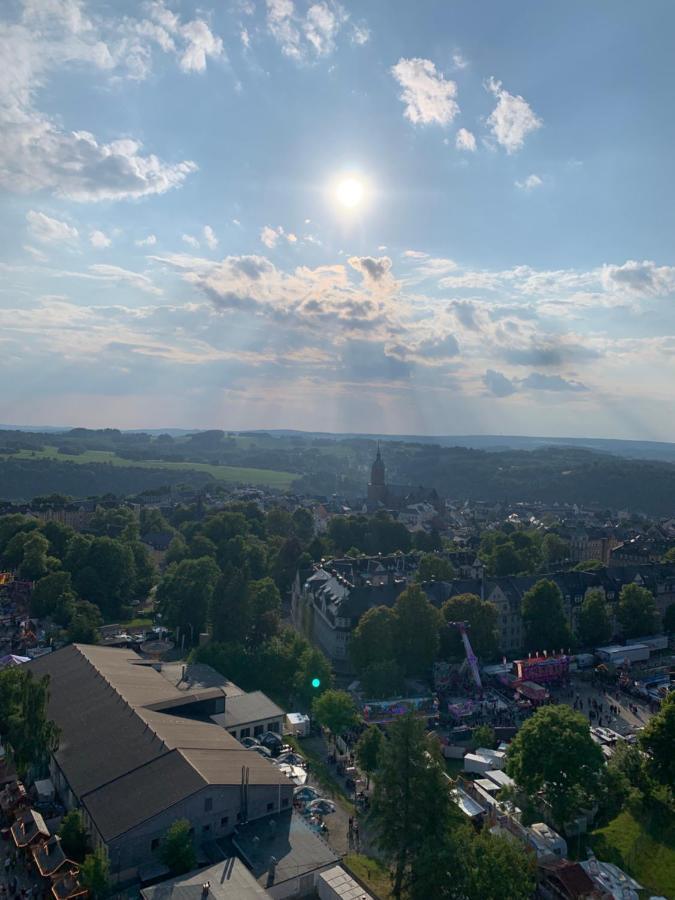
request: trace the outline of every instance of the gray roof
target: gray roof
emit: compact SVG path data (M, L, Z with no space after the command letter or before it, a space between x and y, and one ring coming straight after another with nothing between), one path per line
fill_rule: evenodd
M247 750L225 730L212 722L176 715L175 709L188 712L187 700L199 701L216 689L201 689L187 695L150 666L139 665L140 657L126 649L72 645L27 664L36 675L50 675L49 715L60 729L60 743L55 757L70 786L107 842L209 785L228 785L240 783L242 765L248 765L250 784L290 786L287 778L270 762Z
M140 893L145 900L201 900L203 883L209 882L208 900L260 900L271 896L258 883L242 862L234 856L213 866L171 879L150 887L143 888Z
M212 721L227 729L236 727L250 723L265 721L284 716L284 711L260 690L249 693L227 698L224 713L211 716Z

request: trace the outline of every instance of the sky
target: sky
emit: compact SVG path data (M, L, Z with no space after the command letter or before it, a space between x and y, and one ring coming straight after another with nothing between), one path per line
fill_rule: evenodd
M675 440L675 56L672 52L675 6L670 0L568 0L561 4L532 0L362 0L358 3L293 0L134 0L3 0L0 14L0 423L135 428L271 428L404 434L510 434Z

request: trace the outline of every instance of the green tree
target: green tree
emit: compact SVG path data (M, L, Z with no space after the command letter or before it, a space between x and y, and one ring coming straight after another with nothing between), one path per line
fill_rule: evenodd
M65 624L69 618L71 606L75 598L72 588L71 576L69 572L61 570L47 575L36 583L30 598L30 606L31 614L39 618L46 617L51 617L61 624Z
M611 625L606 606L606 600L601 590L591 590L586 595L582 603L579 614L578 629L578 635L583 647L595 647L603 645L611 635Z
M650 720L640 734L639 739L640 747L648 754L649 768L657 780L664 784L673 792L675 783L675 692L671 691L664 699L659 713Z
M278 633L280 629L281 603L281 595L273 580L268 577L258 580L250 581L248 585L248 598L251 620L251 625L249 633L249 641L254 644L259 644Z
M200 632L204 631L214 589L221 573L215 561L207 556L197 560L187 559L169 568L158 584L156 593L158 606L164 621L169 627L180 628L183 633L189 632L191 640L196 641Z
M445 622L467 622L470 641L475 654L482 660L488 660L497 656L497 610L493 603L480 599L477 595L468 593L453 596L442 605L441 612ZM455 626L446 626L443 631L442 651L444 656L464 657L464 650L460 632Z
M50 521L43 524L40 529L49 542L49 554L63 561L67 552L68 543L75 534L73 528L57 521Z
M554 820L563 827L579 808L593 798L598 786L598 777L604 762L600 747L592 740L587 719L566 705L542 707L524 723L509 747L506 770L521 790L533 798L540 790L551 808Z
M601 560L591 559L577 563L571 570L575 572L598 572L605 568L605 564Z
M667 606L663 619L663 629L666 634L670 634L675 632L675 602Z
M570 554L570 544L554 532L549 532L543 536L541 544L541 550L544 563L549 567L567 560Z
M477 747L481 747L494 749L496 741L496 735L494 729L488 725L481 725L473 729L472 738L472 743Z
M522 616L525 630L525 649L529 651L542 650L558 650L570 646L572 639L563 608L563 598L558 586L552 581L542 578L523 597L521 607Z
M314 533L314 521L311 513L305 508L300 507L292 513L292 526L295 534L298 539L305 544L312 540Z
M58 746L59 731L55 724L46 717L49 694L49 676L35 679L31 671L23 667L6 668L0 674L0 735L9 746L10 753L19 774L24 777L31 768L40 772L46 771L51 753L55 752Z
M424 723L409 713L395 721L388 729L389 739L383 745L375 788L372 811L372 820L378 845L384 857L393 867L393 897L400 898L408 884L417 882L420 874L419 860L424 859L430 845L437 845L438 837L449 832L454 817L447 779L437 740L426 740Z
M327 728L335 739L339 735L355 724L357 720L357 713L355 704L351 695L345 691L330 689L315 698L312 704L312 714L319 724Z
M536 884L536 866L533 860L519 843L510 839L493 835L485 829L480 835L473 837L471 843L470 864L466 896L467 900L531 900Z
M422 676L427 673L437 655L439 649L441 617L440 613L429 601L419 585L411 585L399 595L395 605L396 624L395 633L397 659L408 676Z
M356 759L361 770L366 774L367 780L367 787L369 787L370 777L376 772L379 765L383 747L384 739L382 732L377 726L371 725L366 728L361 734L355 748Z
M216 641L245 642L251 626L251 610L249 602L248 582L247 573L239 569L228 566L218 580L212 593L209 616L212 628L213 636Z
M331 687L333 678L331 665L323 653L310 645L302 638L291 652L300 654L293 661L294 674L292 680L294 692L301 702L309 705L317 695ZM315 688L313 684L315 680L319 680L319 687ZM271 647L279 647L272 640ZM286 644L285 650L290 646ZM304 649L300 649L304 645Z
M395 643L396 639L396 615L393 610L382 605L367 610L361 617L351 636L349 644L349 653L356 672L360 675L373 665L395 659L396 655Z
M170 869L172 875L184 874L195 868L197 860L193 840L190 833L191 825L187 819L180 819L173 822L167 831L161 843L159 852L161 861Z
M362 690L368 699L380 699L393 697L401 694L404 688L404 673L401 665L393 659L370 663L360 674L360 679Z
M48 555L49 547L49 540L41 533L35 530L27 536L23 546L23 557L18 569L19 577L24 580L35 581L45 576L50 569L58 565L58 561Z
M675 563L675 545L667 550L663 557L663 563Z
M625 637L630 638L652 634L656 628L657 615L655 602L652 593L647 589L636 584L632 583L624 586L621 590L617 612L617 618Z
M83 886L88 889L92 900L100 900L107 895L109 888L109 864L105 852L102 848L98 848L92 853L86 856L80 868L80 880Z
M88 837L84 826L81 812L77 809L73 809L66 814L62 820L58 830L63 849L67 857L80 863L85 857L88 845Z
M73 603L71 609L71 616L67 628L68 639L73 643L94 644L98 643L99 637L99 629L103 622L101 614L97 606L87 601L80 600Z
M452 581L455 577L455 569L451 562L444 558L432 553L427 553L421 557L416 575L416 581L420 583L430 581Z

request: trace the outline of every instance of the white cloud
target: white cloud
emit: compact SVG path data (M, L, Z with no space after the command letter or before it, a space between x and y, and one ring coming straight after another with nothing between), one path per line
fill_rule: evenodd
M37 248L27 244L23 244L23 249L33 257L36 261L43 262L47 261L48 257L43 251Z
M463 151L475 152L476 148L476 140L473 133L464 128L460 128L457 133L456 138L456 149Z
M241 227L241 222L237 218L233 218L231 223L237 227Z
M36 240L46 243L73 243L77 241L79 236L78 229L65 222L52 218L41 212L30 210L26 216L30 232Z
M535 174L530 174L523 180L516 180L515 184L518 188L528 192L542 186L543 182L539 176Z
M240 32L240 40L242 44L245 49L249 49L250 45L250 36L247 28L242 28Z
M110 238L103 232L99 230L92 230L89 236L89 240L92 246L98 249L102 249L110 247L112 242Z
M181 238L183 242L194 248L199 248L200 244L197 238L191 235L187 234L182 234Z
M223 56L223 43L221 38L215 36L204 21L197 19L180 26L180 33L185 41L185 46L180 57L180 67L185 72L201 72L205 71L208 57L217 58Z
M522 148L526 136L541 127L543 122L533 111L521 95L514 96L504 89L501 82L491 77L486 83L486 87L497 99L497 105L488 118L487 122L498 143L510 154Z
M675 267L667 266L657 266L655 262L648 260L639 261L629 260L622 265L603 265L601 275L602 284L605 290L617 290L621 292L654 296L664 296L675 292Z
M288 243L293 244L297 243L298 239L296 235L292 232L286 232L282 226L273 227L266 224L262 229L259 236L262 243L270 249L276 247L280 239L285 239ZM305 235L303 238L311 243L319 243L310 235Z
M468 67L469 63L463 56L460 52L455 52L452 57L454 67L458 70L462 70Z
M297 243L297 236L293 233L288 233L286 236L287 241L290 243Z
M370 39L370 31L367 27L363 26L354 25L352 31L352 35L351 39L353 43L360 46L366 44Z
M203 237L205 242L210 249L215 249L218 245L219 241L210 225L205 225L203 229Z
M268 29L281 48L283 54L299 62L304 62L310 59L328 56L334 51L337 37L348 17L346 10L335 0L329 4L321 0L310 5L304 15L296 11L296 7L292 0L267 0L267 23ZM359 33L362 37L368 31L362 28Z
M402 254L404 257L416 259L426 259L430 256L426 252L409 249L407 249Z
M135 241L136 246L155 246L157 242L157 238L154 234L150 234L146 237Z
M445 79L442 73L438 72L432 61L418 58L407 59L402 57L390 71L403 90L399 98L405 105L404 115L414 124L430 124L449 125L460 110L455 99L458 87L454 81Z
M114 265L100 264L89 266L89 277L113 283L117 283L121 282L129 285L147 293L155 295L162 295L162 290L156 287L149 277L141 273L134 272Z

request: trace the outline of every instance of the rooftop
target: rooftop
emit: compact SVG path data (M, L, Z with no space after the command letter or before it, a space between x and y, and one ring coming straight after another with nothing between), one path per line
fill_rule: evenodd
M258 900L271 896L258 883L245 866L235 856L215 865L142 889L141 894L144 900L201 900L204 896L204 885L208 882L208 900Z
M260 690L249 693L243 693L237 696L228 697L224 713L211 716L212 721L226 729L233 728L253 722L274 719L284 716L284 711Z

